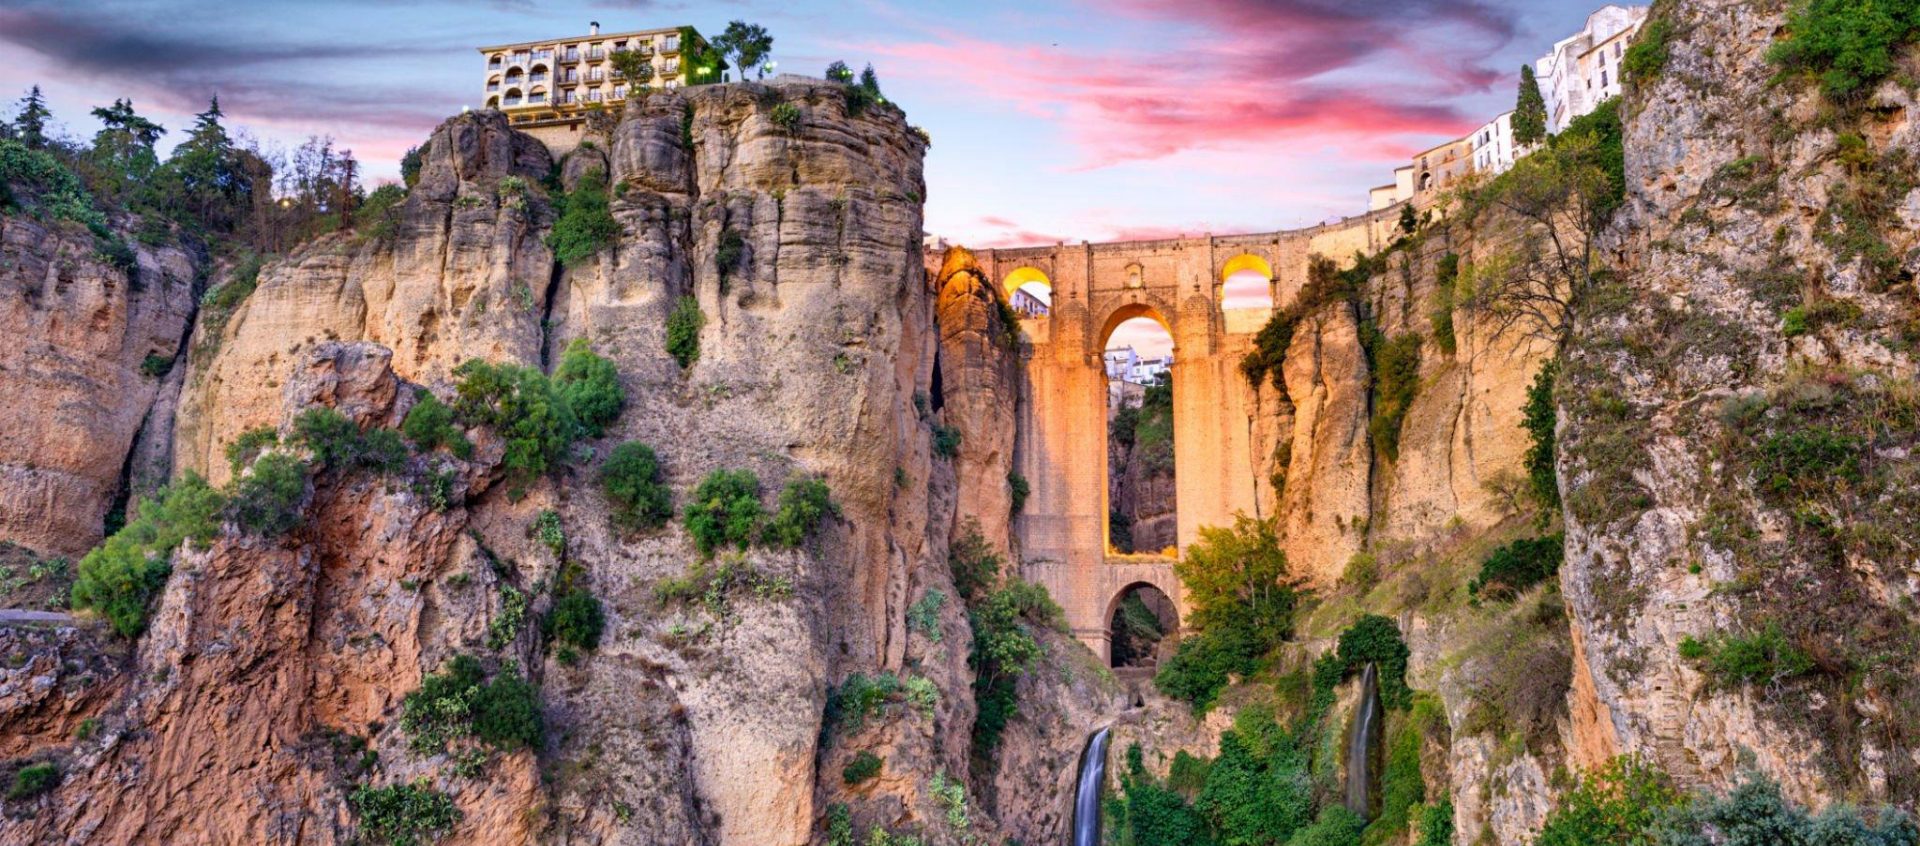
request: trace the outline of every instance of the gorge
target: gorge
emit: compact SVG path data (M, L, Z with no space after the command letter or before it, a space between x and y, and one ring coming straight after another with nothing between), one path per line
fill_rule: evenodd
M379 206L277 252L112 199L44 149L0 139L0 323L16 344L0 357L0 725L1 843L1266 844L1729 842L1734 803L1779 809L1780 833L1820 823L1836 843L1912 844L1920 783L1919 299L1919 12L1881 75L1841 100L1775 46L1813 30L1816 13L1777 2L1662 0L1627 93L1514 165L1411 216L1396 207L1290 232L1018 248L922 248L928 138L900 107L809 78L694 86L634 98L561 158L494 110L451 116L420 146L418 171ZM1109 533L1114 465L1102 354L1119 322L1146 315L1171 333L1172 550L1115 549ZM1276 308L1255 318L1221 308L1221 286L1250 267L1266 275ZM1012 290L1039 277L1053 289L1044 315L1012 309Z

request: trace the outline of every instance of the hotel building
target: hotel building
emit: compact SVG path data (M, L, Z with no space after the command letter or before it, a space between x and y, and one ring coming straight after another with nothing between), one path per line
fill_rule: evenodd
M711 80L718 69L693 67L686 59L693 47L705 48L706 43L692 27L673 27L602 34L598 21L592 23L586 35L479 47L484 66L483 108L505 111L516 128L534 135L557 153L576 147L588 111L621 104L642 85L667 90ZM633 50L646 59L652 73L650 80L628 80L613 66L613 57Z

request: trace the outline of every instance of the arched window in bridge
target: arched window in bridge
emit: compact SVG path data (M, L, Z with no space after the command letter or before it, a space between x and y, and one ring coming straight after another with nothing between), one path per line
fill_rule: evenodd
M1102 347L1107 389L1107 431L1108 549L1113 554L1172 555L1177 545L1173 388L1173 339L1157 314L1143 307L1132 313L1118 312L1110 321Z
M1261 257L1251 254L1241 254L1230 259L1221 268L1221 308L1227 310L1272 309L1274 305L1272 290L1273 271L1269 263Z
M1003 281L1003 289L1011 306L1022 318L1035 319L1048 317L1052 303L1052 290L1049 278L1039 269L1031 267L1021 267L1008 274Z

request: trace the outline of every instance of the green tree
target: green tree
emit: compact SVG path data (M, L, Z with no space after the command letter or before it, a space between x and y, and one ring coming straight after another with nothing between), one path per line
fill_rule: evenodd
M558 216L546 241L558 260L567 267L578 266L610 246L621 232L621 227L611 214L605 170L594 168L583 173L573 189L559 197L556 202Z
M425 145L417 145L408 149L400 161L400 170L403 183L409 190L417 184L424 161Z
M766 70L765 64L770 55L774 40L764 27L741 20L735 20L730 22L722 34L713 39L713 46L723 57L731 56L734 65L741 71L743 82L748 69L756 70L758 78L764 78Z
M665 524L672 516L671 491L661 480L661 468L655 453L648 445L637 442L626 442L615 447L601 468L600 477L602 489L612 506L612 514L615 525L630 531L656 528Z
M1577 787L1565 794L1558 805L1548 816L1535 846L1651 846L1654 842L1654 826L1668 810L1682 804L1684 798L1662 771L1638 759L1622 756L1595 770L1585 773Z
M29 148L37 150L46 148L50 142L47 131L51 113L46 104L39 85L33 85L28 92L20 101L20 107L12 126L15 138Z
M1883 0L1809 0L1794 4L1786 23L1787 36L1772 46L1767 57L1790 71L1817 77L1824 95L1837 102L1850 103L1862 99L1878 81L1895 71L1899 47L1920 38L1920 5L1910 2L1887 2Z
M656 75L650 59L638 51L624 50L613 53L610 60L613 69L637 87L647 87Z
M187 137L172 153L166 173L177 203L194 222L211 231L231 232L243 221L252 204L255 187L245 161L221 121L223 113L215 96L206 110L196 115L194 124Z
M624 408L625 392L613 362L593 352L586 338L577 338L568 345L552 378L587 435L597 438Z
M685 509L684 517L687 528L702 555L709 556L719 547L730 544L744 550L757 534L764 511L759 498L759 481L751 469L713 471L698 485Z
M836 60L827 67L824 73L826 79L845 84L852 84L856 76L845 62Z
M1546 138L1548 117L1543 96L1531 65L1522 65L1515 110L1511 122L1515 145L1525 146L1541 142Z
M1529 446L1524 458L1529 478L1529 487L1541 510L1539 520L1544 525L1560 507L1555 453L1556 443L1557 409L1554 398L1554 388L1557 378L1558 362L1549 359L1536 375L1527 392L1527 400L1523 408L1523 425L1529 436Z
M129 99L117 99L111 106L95 108L90 113L102 123L85 158L89 181L99 193L121 203L136 199L142 190L148 187L160 165L153 146L166 131L163 127L137 114Z
M877 79L877 74L870 63L863 68L859 78L859 87L878 101L885 102Z
M204 549L219 531L218 517L227 499L196 473L189 472L180 480L135 503L132 519L81 560L71 595L73 607L92 610L104 616L122 637L135 638L145 629L149 604L165 585L173 551L187 541Z
M1186 590L1193 626L1201 630L1222 627L1247 627L1257 640L1273 645L1289 637L1301 582L1290 574L1288 562L1279 544L1274 518L1256 519L1237 513L1233 528L1201 527L1199 540L1188 547L1186 556L1174 566Z

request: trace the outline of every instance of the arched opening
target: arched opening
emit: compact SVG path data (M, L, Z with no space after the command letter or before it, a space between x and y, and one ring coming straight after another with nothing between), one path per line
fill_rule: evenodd
M1156 667L1161 657L1162 645L1173 643L1171 638L1178 630L1177 611L1171 598L1156 586L1146 582L1136 582L1123 589L1112 602L1107 616L1109 641L1110 666L1115 668L1134 667Z
M500 105L500 98L497 96L492 96L487 99L486 104L486 108L491 109L498 109Z
M544 88L539 87L535 87L528 93L527 102L530 104L544 104L546 101L546 92Z
M519 88L511 88L506 91L502 102L504 106L509 107L517 106L521 103L522 93Z
M1108 550L1115 554L1172 554L1177 542L1173 391L1173 337L1157 313L1145 306L1132 306L1111 316L1104 331L1103 362L1106 379L1107 440Z
M1024 318L1035 319L1047 317L1051 309L1052 291L1050 281L1044 272L1032 267L1021 267L1008 274L1003 281L1003 289L1012 308Z
M528 80L531 83L545 82L548 78L549 70L545 64L536 64L530 69Z
M1223 266L1221 273L1221 309L1226 310L1271 310L1274 305L1272 290L1273 271L1269 263L1258 255L1242 254L1229 259Z

